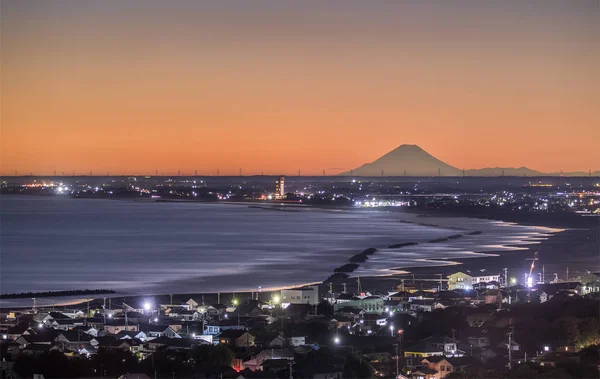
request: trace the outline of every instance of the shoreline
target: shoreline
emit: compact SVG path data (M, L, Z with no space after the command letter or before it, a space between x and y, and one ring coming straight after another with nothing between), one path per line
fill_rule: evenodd
M507 257L514 260L513 256L519 256L522 261L525 257L522 252L545 249L552 245L557 236L576 232L576 228L569 228L551 233L552 235L546 239L537 241L532 244L503 244L512 249L504 251L492 250L482 252L472 257L432 258L422 258L421 261L435 264L424 266L414 266L406 265L390 267L379 275L361 275L361 280L373 281L383 277L392 278L415 273L446 272L451 268L455 271L456 266L465 267L465 271L477 263L491 267L498 266L498 261L503 261ZM431 244L461 240L464 236L485 235L482 231L455 227L455 230L464 232L460 234L454 233L446 237L429 240L420 244ZM415 214L418 218L437 217L460 217L474 219L479 219L471 215L464 215L448 214L444 212L426 211L411 208L408 213ZM160 289L151 291L127 294L116 288L116 293L98 297L115 298L133 298L147 296L162 296ZM351 261L353 257L361 254L359 249L350 251L346 259L338 268L342 267L348 264L358 264L358 267L347 273L349 281L359 275L352 274L361 267L364 262ZM278 285L263 289L265 293L282 289L299 287L305 285L321 285L328 280L324 277L322 282L301 283L294 285ZM60 296L55 296L50 298L38 298L54 300L53 304L59 306L63 304L73 305L81 303L82 298L71 299ZM406 223L448 229L452 227L437 225L433 223L398 220L399 223ZM230 289L218 291L212 289L204 292L186 291L178 294L202 294L231 293ZM400 210L386 208L374 209L368 208L359 210L380 213L395 213ZM388 248L400 249L405 246L410 246L418 243L412 242L403 242L388 245ZM279 204L283 207L288 206L331 210L331 207L315 207L307 205L291 204ZM20 306L7 304L0 298L0 308L29 308L25 305ZM227 202L223 204L252 206L257 202ZM512 215L508 220L502 222L513 223L519 215ZM235 292L250 294L253 290L247 289ZM491 214L487 219L498 220L499 216ZM535 223L537 227L547 228L543 224ZM270 210L274 205L268 205L265 209ZM359 209L351 208L349 211L355 211ZM91 298L87 295L84 302ZM556 222L545 223L555 225ZM546 257L542 252L542 260ZM380 253L376 250L375 257ZM336 273L333 268L331 274ZM196 288L199 286L189 285Z

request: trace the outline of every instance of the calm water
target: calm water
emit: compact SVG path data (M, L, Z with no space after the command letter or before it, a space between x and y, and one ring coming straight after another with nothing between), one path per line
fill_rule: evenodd
M109 288L128 293L169 293L253 290L260 285L267 288L322 281L351 256L370 246L382 249L357 271L358 275L386 273L390 268L441 264L424 259L454 258L479 255L475 253L512 249L504 245L536 243L558 230L466 218L426 218L427 225L420 224L424 220L416 215L395 212L327 211L312 209L290 212L252 208L242 205L186 203L162 203L45 197L3 196L0 200L1 211L0 288L1 293L94 288ZM432 244L427 241L478 230L484 233ZM396 249L385 249L389 244L418 241L420 245Z

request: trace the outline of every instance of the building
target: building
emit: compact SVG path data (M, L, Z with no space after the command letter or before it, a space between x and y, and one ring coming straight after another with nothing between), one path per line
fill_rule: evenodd
M318 287L316 286L301 287L303 288L282 290L281 293L281 302L283 307L286 308L291 304L304 304L317 305L319 301L318 292Z
M285 186L284 184L285 178L284 176L280 176L276 182L275 195L275 199L283 199L285 195Z
M408 366L414 366L424 358L445 356L448 357L461 357L464 355L464 351L458 349L458 341L449 337L441 336L431 336L419 342L415 345L408 347L404 352L404 356Z
M384 312L384 299L380 297L374 296L370 296L363 298L353 297L352 300L337 301L334 305L334 312L337 312L344 308L351 307L356 308L362 310L366 313L376 314L380 314Z
M220 344L225 344L237 347L245 347L254 346L255 337L246 331L244 330L238 330L232 329L230 330L226 330L220 333L217 337Z
M461 289L468 290L472 289L474 285L481 283L498 282L500 281L500 275L495 275L491 274L482 276L472 276L462 272L458 272L448 276L448 289L450 290Z
M497 289L492 289L494 290L490 290L485 293L485 303L488 304L495 304L499 306L501 305L502 301L502 293Z

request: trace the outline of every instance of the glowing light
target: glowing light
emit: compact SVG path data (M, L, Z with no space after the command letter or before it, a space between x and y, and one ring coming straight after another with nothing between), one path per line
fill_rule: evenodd
M154 318L154 322L158 322L158 318Z
M548 352L550 349L550 347L548 346L544 346L544 351Z
M149 302L145 302L144 305L144 309L146 310L150 310L151 308L151 303Z
M515 285L517 283L517 279L514 277L512 277L510 282L511 282L512 285Z
M335 344L339 344L340 343L340 339L337 337L336 336L334 340Z
M527 281L527 287L531 288L532 286L533 288L533 278L530 276L528 276Z
M273 298L273 302L276 304L279 303L280 299L279 296L275 295Z
M232 305L238 305L238 300L237 299L233 299L232 303L234 304Z

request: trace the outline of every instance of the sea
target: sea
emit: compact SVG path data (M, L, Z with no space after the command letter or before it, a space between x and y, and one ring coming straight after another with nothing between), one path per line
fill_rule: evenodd
M307 207L273 207L247 204L226 204L191 202L165 202L8 195L0 197L0 294L65 290L94 289L111 289L127 295L226 292L268 290L323 281L355 254L372 247L379 250L354 272L354 276L388 275L406 268L457 264L452 260L498 254L504 251L527 250L527 246L539 243L562 231L561 229L462 217L422 217L411 212L355 209L323 209ZM389 246L408 242L418 244L396 248Z

